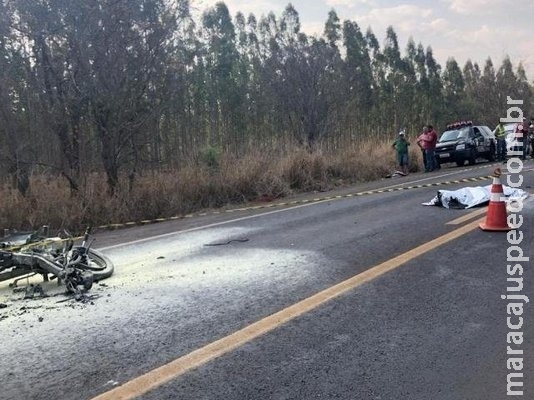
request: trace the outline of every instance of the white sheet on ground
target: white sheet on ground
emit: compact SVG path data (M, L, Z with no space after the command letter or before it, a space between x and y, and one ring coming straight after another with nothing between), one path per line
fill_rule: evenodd
M468 187L452 191L446 190L438 190L438 194L430 201L422 204L425 205L442 206L446 208L471 208L489 202L492 185L481 187ZM516 201L528 197L528 193L523 190L518 188L514 188L503 185L503 191L507 202Z

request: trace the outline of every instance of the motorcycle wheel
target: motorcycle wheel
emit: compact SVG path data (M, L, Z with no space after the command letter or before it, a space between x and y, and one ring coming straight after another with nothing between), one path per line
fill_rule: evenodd
M95 282L109 277L113 274L114 266L111 260L106 256L99 251L93 249L89 249L88 254L89 263L84 269L91 271L93 274L93 279Z

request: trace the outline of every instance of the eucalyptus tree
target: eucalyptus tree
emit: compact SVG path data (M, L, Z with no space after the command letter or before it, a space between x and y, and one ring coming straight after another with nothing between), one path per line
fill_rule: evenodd
M239 11L235 17L236 43L237 55L235 80L236 90L239 94L241 103L238 117L236 120L236 127L235 132L240 133L239 146L236 146L236 151L244 151L250 143L256 128L253 124L257 120L256 116L258 111L257 107L259 98L261 93L258 89L260 70L260 65L256 51L258 46L258 42L256 34L256 20L253 14L249 15L248 19Z
M265 49L266 59L263 78L272 99L272 111L279 117L274 120L277 128L296 138L299 143L306 143L304 137L305 125L313 124L313 119L304 114L306 110L305 102L313 100L305 97L309 95L309 90L313 89L314 82L308 81L306 64L307 60L305 50L308 45L308 37L300 31L300 21L298 13L290 3L285 9L278 21L272 13L266 18L262 18L260 27ZM309 135L314 138L315 132Z
M300 24L298 12L289 4L278 21L271 16L261 22L262 37L269 43L268 55L265 61L264 76L266 84L269 88L269 97L273 99L273 111L277 116L276 125L292 136L299 143L306 146L310 150L315 149L317 142L327 134L328 115L332 106L332 100L330 91L336 58L336 50L322 39L310 38L300 30Z
M224 3L219 2L202 14L202 28L206 49L204 56L206 68L206 89L209 118L208 132L210 145L222 146L226 135L231 132L231 92L234 86L233 80L234 66L237 54L235 43L235 30L228 9Z
M519 63L516 71L518 90L518 99L523 100L525 116L529 115L528 119L529 118L534 118L534 106L533 102L534 98L534 90L532 85L530 85L523 64Z
M343 43L345 50L345 57L342 70L343 84L340 89L343 97L347 99L345 112L349 117L349 124L360 131L365 127L367 128L370 124L370 115L376 100L376 95L373 91L373 76L371 60L365 39L357 23L353 21L347 20L343 22Z
M382 126L391 131L402 127L408 123L411 118L416 92L415 93L416 78L414 66L409 57L402 58L399 47L397 36L392 26L388 26L386 33L386 37L383 52L383 64L384 72L380 86L383 119L382 120Z
M109 0L84 3L85 20L89 29L85 50L85 65L88 69L91 78L89 91L91 107L91 114L99 140L102 160L106 174L110 193L114 192L118 186L120 169L124 166L129 166L129 174L132 178L139 159L151 151L149 132L154 113L158 113L158 103L157 92L161 86L161 66L165 66L169 60L169 48L175 26L175 14L169 9L166 0Z
M279 100L279 93L277 93L277 82L280 78L280 65L281 49L278 41L279 33L279 21L272 11L258 20L254 17L248 19L250 45L256 73L253 81L254 89L253 93L258 94L255 105L257 112L256 119L258 130L263 133L264 140L272 142L288 136L290 121L285 110Z
M441 117L444 104L443 103L441 71L441 67L438 62L434 59L432 48L428 45L425 55L425 63L428 80L428 90L429 112L427 123L430 123L437 126L445 123L446 121Z
M497 88L496 99L501 110L501 115L506 115L506 111L510 106L508 103L508 97L513 99L522 101L521 106L524 116L528 118L533 109L531 102L532 97L525 71L521 63L520 63L515 71L510 58L506 55L496 73L496 82Z
M498 100L498 95L496 73L492 59L488 58L485 63L480 81L478 92L478 100L482 107L480 116L483 121L488 121L495 120L497 116L502 115L503 110Z
M374 71L378 68L378 64L383 62L383 56L381 52L379 43L375 35L370 27L368 27L364 36L364 40L366 45L366 48L370 58L372 70ZM376 82L376 77L374 74L374 79Z
M229 14L228 9L224 3L217 3L214 7L205 12L202 18L203 28L206 44L205 62L208 74L207 87L208 103L210 111L210 133L211 143L227 147L233 145L238 146L238 142L243 142L245 133L246 107L246 94L248 79L248 67L245 60L239 54L236 41L236 29ZM244 27L244 22L240 18L236 21Z
M391 124L391 117L396 110L395 103L395 84L399 81L397 77L398 71L398 67L400 63L400 53L396 34L392 26L388 26L386 37L382 51L381 61L377 66L379 70L378 93L379 94L377 112L378 110L378 119L377 124L382 127L387 123ZM393 126L389 126L388 129L393 129ZM398 114L395 112L395 120ZM396 121L393 122L396 126Z
M462 72L458 64L455 59L451 57L447 60L445 68L442 75L444 106L442 112L442 117L450 121L456 119L471 119L470 112L466 107L468 103L465 100L465 84Z
M378 40L370 27L368 27L364 36L364 39L367 51L369 55L372 77L372 85L373 107L370 116L374 126L379 126L384 119L384 111L380 101L382 93L381 85L385 80L386 73L385 58L380 47ZM370 132L373 131L371 128Z
M9 174L13 179L14 185L22 195L26 195L29 188L29 174L32 161L36 155L35 149L32 145L35 141L33 128L37 126L35 109L37 101L34 91L30 88L26 73L28 66L28 61L25 57L26 48L23 42L19 40L19 36L14 29L15 23L15 9L12 2L0 2L0 140L3 144L0 148L0 163L3 173Z
M470 119L474 119L476 120L480 119L482 105L478 102L478 93L481 77L481 73L479 65L475 62L474 64L471 60L467 60L462 70L465 87L465 97L466 107L471 113ZM486 122L493 124L494 120Z
M423 122L428 120L428 92L429 88L426 68L425 63L425 55L424 48L420 42L417 46L411 36L407 43L405 60L409 67L411 78L414 83L412 87L411 99L409 99L410 109L410 114L407 118L408 122L407 127L409 132L418 132Z
M498 105L503 111L503 114L508 107L507 102L507 97L509 96L513 99L519 99L519 89L518 80L514 70L513 66L509 57L505 57L503 60L501 65L496 72L495 77L496 87L495 100Z
M353 117L347 110L351 100L345 95L346 91L345 68L345 60L343 60L340 47L343 46L343 37L342 26L336 12L333 9L329 11L327 20L324 25L323 36L328 51L332 58L328 68L325 72L325 78L328 82L327 87L324 94L327 98L330 104L327 119L328 140L325 144L331 144L336 147L342 145L342 141L348 137L349 141L353 133L352 129L348 128Z
M408 45L406 49L406 55L401 59L400 70L402 79L398 95L398 108L402 116L397 122L399 124L392 127L395 129L402 129L408 127L412 128L415 125L421 124L418 116L419 104L418 99L417 101L418 93L416 67L414 58L416 53L415 48L408 41Z
M30 45L32 62L27 71L32 87L39 95L43 121L43 132L50 132L57 136L61 153L58 157L62 172L69 180L72 189L76 191L82 164L82 154L90 161L96 158L90 156L98 153L106 174L110 193L114 192L119 182L119 170L127 164L133 173L140 158L152 151L151 137L146 135L157 108L157 81L161 76L161 65L166 65L167 45L174 26L174 16L164 0L92 0L76 4L66 0L16 0L19 30L22 41Z
M323 35L327 43L333 48L338 48L340 40L342 36L341 31L341 26L339 18L337 14L334 9L329 11L327 20L325 23Z
M87 110L88 99L85 86L89 77L79 59L81 51L81 38L84 29L80 9L71 7L68 2L59 0L51 1L38 0L31 2L23 0L15 1L18 17L15 29L19 32L18 40L29 45L25 56L25 73L29 87L39 96L38 108L33 110L41 119L41 130L35 134L34 143L59 143L60 152L54 152L55 146L44 145L42 155L35 160L58 169L68 180L72 191L78 190L81 168L81 152L83 119ZM45 160L46 150L53 153Z
M206 142L205 133L207 129L207 99L206 86L207 74L204 62L205 47L201 40L198 27L192 15L189 0L179 0L177 4L176 17L176 28L173 33L171 51L168 58L167 69L164 76L166 84L159 89L162 103L161 117L162 157L162 164L167 165L178 166L191 153Z
M258 139L267 144L274 139L274 133L278 131L276 121L277 117L273 111L275 104L275 98L270 94L271 88L271 73L269 61L271 52L270 47L278 32L276 18L272 13L267 17L263 17L259 23L254 14L250 13L246 18L243 14L237 13L235 19L238 59L238 68L240 72L238 76L238 85L243 97L243 111L242 120L244 145L257 147Z

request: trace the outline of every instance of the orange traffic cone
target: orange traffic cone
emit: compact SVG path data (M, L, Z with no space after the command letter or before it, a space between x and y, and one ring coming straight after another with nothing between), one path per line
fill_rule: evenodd
M507 223L507 217L506 204L503 199L504 197L503 188L500 179L501 171L499 167L494 171L493 178L493 183L491 189L490 199L485 222L479 224L481 229L487 231L507 231L511 230Z

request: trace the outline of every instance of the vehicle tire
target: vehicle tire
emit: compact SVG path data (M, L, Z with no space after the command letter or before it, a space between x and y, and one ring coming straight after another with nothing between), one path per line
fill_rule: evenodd
M468 160L469 165L475 165L476 163L477 153L476 155L476 150L471 149L470 154Z
M114 266L111 260L106 256L99 251L92 249L88 250L89 265L84 269L91 271L93 274L93 280L98 281L109 277L113 274Z

